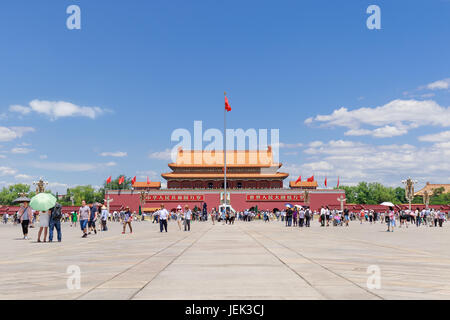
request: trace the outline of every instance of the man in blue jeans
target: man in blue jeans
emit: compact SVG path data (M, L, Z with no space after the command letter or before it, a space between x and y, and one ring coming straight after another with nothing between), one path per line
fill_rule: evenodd
M58 242L62 242L61 222L62 214L62 210L61 205L57 203L53 209L51 209L51 212L49 224L49 242L53 242L53 231L56 226Z

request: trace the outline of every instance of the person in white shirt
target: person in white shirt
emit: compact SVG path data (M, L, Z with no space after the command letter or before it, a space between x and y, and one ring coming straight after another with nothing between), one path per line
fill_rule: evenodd
M101 231L107 231L107 221L109 217L109 213L106 206L102 206L101 211L101 218L100 216L101 222Z
M320 212L321 227L324 227L325 225L326 214L326 210L322 205Z
M165 209L164 204L161 204L161 208L158 212L159 219L160 225L160 232L162 233L164 229L166 233L168 232L167 229L167 219L169 214L167 210Z
M185 225L184 231L190 231L190 225L192 214L191 210L190 210L188 205L185 206L184 217L184 227Z

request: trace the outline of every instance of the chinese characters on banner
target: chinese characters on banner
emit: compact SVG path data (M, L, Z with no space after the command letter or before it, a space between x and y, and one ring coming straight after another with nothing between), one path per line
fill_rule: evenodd
M146 202L161 201L194 201L203 202L204 200L204 196L202 195L147 195L145 199Z
M304 202L305 196L304 198L304 194L288 195L267 194L262 195L254 194L250 195L248 194L246 198L246 201L291 201Z

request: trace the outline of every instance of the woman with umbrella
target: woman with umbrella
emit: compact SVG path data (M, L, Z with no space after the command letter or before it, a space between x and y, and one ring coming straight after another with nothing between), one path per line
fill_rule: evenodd
M28 231L29 225L33 215L32 209L29 206L30 199L29 199L25 197L22 197L17 199L13 202L21 202L22 204L18 212L18 218L21 224L24 237L24 240L28 240Z
M39 216L40 228L38 234L38 242L41 242L40 238L43 230L44 232L44 237L43 242L46 242L50 218L49 209L54 208L56 204L56 198L52 194L48 193L40 193L33 197L30 202L30 206L37 211L41 212Z

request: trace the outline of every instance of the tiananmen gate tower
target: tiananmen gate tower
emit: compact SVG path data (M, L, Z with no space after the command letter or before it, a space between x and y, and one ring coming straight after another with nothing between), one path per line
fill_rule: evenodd
M344 190L318 189L318 182L298 182L290 181L289 188L284 187L285 180L289 177L288 173L281 172L282 164L274 160L272 149L270 145L265 151L241 150L227 151L227 186L228 202L237 211L242 211L256 206L261 210L283 209L286 203L308 206L313 210L320 209L321 206L340 207L339 196L345 196ZM176 161L168 164L171 172L160 175L167 181L167 189L161 189L161 182L134 182L132 190L109 190L108 194L113 200L112 204L128 206L136 212L141 204L143 211L150 212L157 210L163 203L168 210L173 210L178 206L189 205L191 209L195 207L202 208L205 202L209 210L216 208L223 202L224 184L224 151L184 150L180 148L177 153Z

